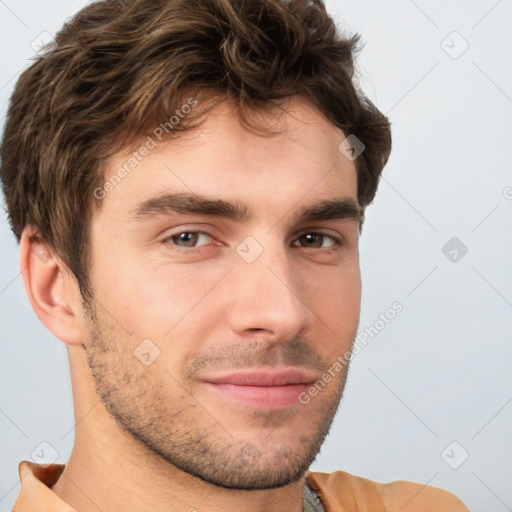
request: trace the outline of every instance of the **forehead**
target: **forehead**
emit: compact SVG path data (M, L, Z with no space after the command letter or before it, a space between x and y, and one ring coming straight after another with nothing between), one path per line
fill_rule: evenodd
M207 114L199 127L182 133L176 138L160 141L155 137L141 139L139 148L120 152L110 159L105 174L105 191L101 214L120 218L129 218L141 203L164 193L183 192L250 204L252 210L277 208L281 205L319 197L340 196L353 197L357 204L357 180L355 163L347 159L339 150L339 144L347 136L302 99L290 99L285 107L285 111L259 112L257 122L281 131L276 134L265 136L251 132L242 125L229 102L223 103Z

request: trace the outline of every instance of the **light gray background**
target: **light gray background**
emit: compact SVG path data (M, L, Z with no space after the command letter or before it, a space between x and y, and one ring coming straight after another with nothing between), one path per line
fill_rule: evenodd
M384 2L330 0L326 4L343 29L362 33L366 45L358 61L363 89L392 122L394 147L374 204L369 208L360 246L363 281L363 295L360 331L371 326L397 300L404 309L354 357L345 396L329 437L311 470L329 472L343 470L383 482L400 479L422 482L452 491L474 512L512 511L512 375L511 369L512 280L512 70L512 0L451 1L399 0ZM0 223L0 385L1 389L0 418L1 447L0 512L9 511L19 491L18 461L30 458L35 447L45 440L58 449L60 462L66 462L72 448L74 423L66 347L44 328L31 309L19 274L17 246L3 214ZM8 101L19 72L27 66L32 55L31 43L42 32L54 33L66 19L86 3L78 0L0 0L0 119L4 119ZM469 248L467 254L453 263L441 250L455 236ZM466 40L470 47L460 56Z

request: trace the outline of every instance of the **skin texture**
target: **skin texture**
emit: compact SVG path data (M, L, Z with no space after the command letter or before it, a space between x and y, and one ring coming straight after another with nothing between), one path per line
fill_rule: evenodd
M356 218L297 223L298 209L327 198L350 197L357 203L356 166L339 152L338 145L346 136L306 102L295 97L287 103L283 134L262 137L243 129L227 101L209 113L202 127L157 145L122 182L105 195L101 210L93 211L91 229L92 258L91 277L94 299L91 304L83 302L76 282L59 259L41 243L28 241L29 227L21 241L21 265L25 264L24 281L32 304L41 321L68 346L72 381L76 424L74 449L63 474L52 490L82 512L97 511L130 511L198 510L208 512L232 510L275 511L301 511L304 474L316 456L328 432L342 397L348 366L344 366L309 403L269 409L230 399L209 390L200 379L235 369L292 366L306 370L317 379L352 346L359 321L361 286L358 251L359 224ZM247 223L208 215L161 214L140 221L129 218L141 201L165 192L182 192L246 203L254 215ZM253 237L263 252L250 264L235 249L248 237ZM150 348L152 363L145 366L134 354L144 339ZM111 159L106 178L124 164L131 153L126 152ZM309 240L300 235L320 232L328 236ZM343 237L340 247L330 236ZM184 243L177 234L189 232ZM264 115L271 123L275 113Z

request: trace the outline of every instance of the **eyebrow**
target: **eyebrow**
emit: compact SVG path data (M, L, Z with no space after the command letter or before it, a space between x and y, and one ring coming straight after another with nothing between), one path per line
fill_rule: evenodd
M135 221L144 221L158 216L175 213L182 214L196 214L226 218L239 222L247 222L252 219L252 212L246 204L240 201L231 202L223 199L214 199L194 194L182 193L167 193L142 201L131 213L130 218ZM323 200L299 210L298 223L336 219L349 219L362 220L362 210L356 201L350 196Z

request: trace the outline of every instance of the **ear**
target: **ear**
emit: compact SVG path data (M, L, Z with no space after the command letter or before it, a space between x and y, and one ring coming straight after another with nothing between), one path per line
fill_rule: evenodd
M83 337L81 321L81 314L82 306L79 288L75 280L65 266L44 241L37 237L32 227L28 227L23 230L20 242L20 266L26 291L33 309L40 320L57 338L69 345L81 345Z

